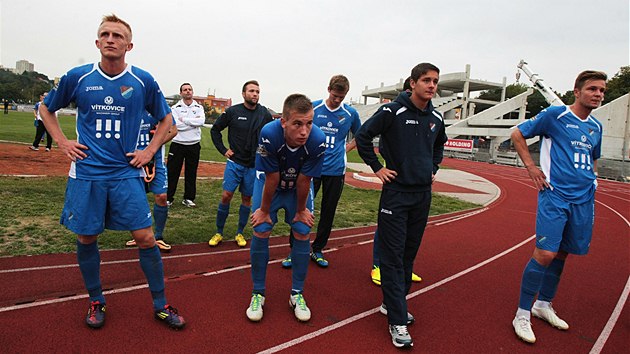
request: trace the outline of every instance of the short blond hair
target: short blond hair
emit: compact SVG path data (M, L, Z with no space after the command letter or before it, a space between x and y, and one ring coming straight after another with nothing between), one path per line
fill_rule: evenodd
M132 39L132 30L130 25L125 21L121 19L114 14L109 14L111 15L105 15L102 17L102 21L99 26L99 31L98 29L97 32L97 37L101 35L98 32L100 31L100 27L105 23L108 22L119 23L125 26L129 32L129 41L133 40Z

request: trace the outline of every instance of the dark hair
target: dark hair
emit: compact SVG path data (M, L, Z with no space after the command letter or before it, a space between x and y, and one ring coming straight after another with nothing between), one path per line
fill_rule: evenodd
M343 75L334 75L330 80L328 88L332 91L340 91L345 92L349 91L349 85L350 87L349 80Z
M411 84L410 86L411 76L409 76L404 82L403 87L403 91L406 91L411 90Z
M253 84L257 86L260 86L258 82L255 80L250 80L248 81L244 84L242 88L242 92L245 92L246 91L246 87L250 84Z
M184 84L180 85L180 92L182 92L183 87L187 85L191 87L192 90L192 86L191 84L186 82L187 83L182 83Z
M580 73L575 80L574 89L581 89L586 82L586 81L591 80L602 80L606 81L607 79L607 74L601 71L587 70Z
M440 70L435 65L428 63L421 63L417 65L412 69L410 79L414 81L415 82L416 81L423 75L430 71L435 71L439 74Z
M288 96L285 100L283 105L282 118L286 121L288 121L291 113L306 113L310 112L313 108L311 100L305 95L296 93Z

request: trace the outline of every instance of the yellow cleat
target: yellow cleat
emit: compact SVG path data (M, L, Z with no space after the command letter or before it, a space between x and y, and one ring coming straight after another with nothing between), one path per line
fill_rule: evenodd
M235 236L235 240L238 246L241 247L245 247L247 243L244 237L241 233L239 233Z
M422 278L416 274L414 273L412 273L412 282L421 282L422 280Z
M208 242L209 246L214 247L218 245L222 240L223 238L221 234L220 233L216 233Z
M371 278L373 283L379 286L381 285L381 280L380 269L378 266L374 266L371 272Z

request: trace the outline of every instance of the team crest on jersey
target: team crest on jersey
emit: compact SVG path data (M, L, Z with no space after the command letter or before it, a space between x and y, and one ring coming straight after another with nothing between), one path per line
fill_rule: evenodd
M430 127L430 129L433 133L435 130L435 123L431 122L429 125Z
M588 131L589 131L589 135L593 135L594 131L593 129L589 128Z
M121 94L125 99L129 99L133 94L133 87L123 86L120 87Z

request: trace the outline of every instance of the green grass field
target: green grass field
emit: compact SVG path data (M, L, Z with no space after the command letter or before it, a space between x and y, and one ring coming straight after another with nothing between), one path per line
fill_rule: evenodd
M69 231L59 224L59 218L63 205L66 177L29 178L7 177L0 177L0 197L4 201L0 205L0 256L28 255L75 251L75 236ZM180 204L182 191L179 190L174 204L170 209L164 238L170 243L179 244L207 242L214 233L216 212L221 192L221 180L200 179L197 183L197 208L189 209ZM380 191L356 189L346 185L336 213L334 228L342 228L375 224ZM0 116L0 140L28 143L32 141L35 132L32 113L12 113L7 116ZM476 207L476 205L445 196L434 195L431 211L431 215L439 214ZM100 247L104 249L123 248L125 243L130 237L128 232L105 231L99 239ZM202 133L202 160L225 161L224 157L219 154L211 143L208 128L203 128ZM239 202L238 194L233 201L224 234L228 240L235 236ZM62 116L60 120L62 128L69 138L75 138L74 125L74 117ZM281 221L274 229L273 235L288 235L288 227ZM245 229L246 238L251 238L251 226ZM153 205L153 197L150 193L147 198ZM320 204L320 195L315 202L316 207ZM283 215L279 215L279 220L283 220Z

